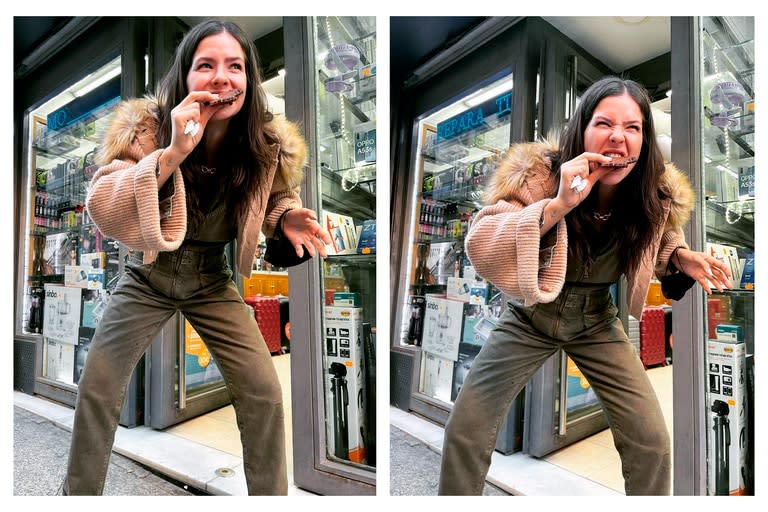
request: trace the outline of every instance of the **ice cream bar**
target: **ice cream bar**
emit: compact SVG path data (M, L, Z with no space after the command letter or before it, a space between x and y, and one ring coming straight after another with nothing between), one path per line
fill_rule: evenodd
M209 106L213 106L223 104L231 104L243 93L243 89L234 89L233 91L216 99L206 103Z

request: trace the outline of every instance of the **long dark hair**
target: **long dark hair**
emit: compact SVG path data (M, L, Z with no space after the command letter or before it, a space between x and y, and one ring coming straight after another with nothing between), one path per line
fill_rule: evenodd
M659 185L666 166L657 143L649 96L644 87L634 81L615 77L606 77L591 85L584 93L574 114L566 127L560 140L560 152L553 162L552 171L559 174L560 165L584 153L584 134L600 101L609 96L618 96L628 93L638 105L643 117L643 139L641 152L633 170L619 185L613 202L621 208L614 208L611 220L614 228L621 272L629 276L638 270L645 254L651 247L656 228L664 222L662 200L667 197ZM588 266L593 262L592 244L599 238L593 214L596 208L597 194L593 193L567 215L569 254L580 257Z
M233 36L239 43L244 53L247 84L243 107L230 121L227 134L217 155L217 167L228 168L229 172L223 173L219 194L228 194L228 211L236 218L237 225L241 226L248 211L255 199L261 197L262 189L268 186L262 178L265 171L271 164L267 147L276 141L274 136L265 130L265 124L272 120L272 115L267 110L267 98L261 87L262 80L255 48L245 32L233 22L211 20L198 24L189 31L178 46L172 65L158 87L158 100L160 115L158 142L159 147L166 147L171 143L172 125L171 110L188 95L186 80L196 48L204 38L225 32ZM206 158L204 144L200 143L181 165L186 188L188 210L195 219L201 219L204 213L201 209L200 169Z

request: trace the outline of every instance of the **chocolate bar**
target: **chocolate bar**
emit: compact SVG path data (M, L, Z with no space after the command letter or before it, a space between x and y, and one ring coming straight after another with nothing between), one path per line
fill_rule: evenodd
M206 105L210 106L214 106L222 104L231 104L243 93L243 89L236 89L232 91L228 95L222 96L216 99L206 103Z
M630 164L635 163L638 159L638 157L632 156L625 159L615 158L610 162L602 165L606 167L613 167L615 168L626 167Z

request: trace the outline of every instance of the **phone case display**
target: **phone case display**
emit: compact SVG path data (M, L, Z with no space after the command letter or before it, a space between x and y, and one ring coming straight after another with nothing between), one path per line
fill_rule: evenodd
M376 48L375 17L317 17L312 19L316 60L317 146L321 198L318 219L331 236L332 242L327 247L329 256L322 264L324 304L323 362L327 450L328 458L336 461L370 467L375 466L375 422L371 420L376 403L370 376L375 374L374 346L376 318L376 223Z
M753 402L754 382L748 369L752 367L754 355L754 220L755 204L754 171L754 17L703 17L701 38L702 158L706 242L704 251L727 264L731 271L733 289L711 295L706 298L707 338L704 344L707 377L708 493L712 495L734 495L753 494L754 434L748 427L753 424L754 412L747 404Z
M500 314L501 296L491 285L477 275L464 253L464 239L474 216L483 204L483 192L489 178L509 145L511 116L512 76L507 75L486 84L452 104L422 119L419 124L419 149L414 176L417 197L414 203L409 271L405 278L408 285L408 296L400 298L403 308L400 345L421 346L422 358L419 392L449 404L453 401L474 358Z
M30 138L27 148L28 156L26 202L24 261L19 289L22 293L21 334L38 334L43 336L43 377L71 385L77 384L90 340L89 332L97 324L119 272L117 243L102 236L87 214L85 200L88 185L97 168L94 164L94 155L110 119L110 114L120 100L121 63L117 58L29 114Z

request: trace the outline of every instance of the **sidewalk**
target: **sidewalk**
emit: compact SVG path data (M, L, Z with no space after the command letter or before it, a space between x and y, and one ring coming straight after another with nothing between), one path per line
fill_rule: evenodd
M14 405L13 454L14 458L13 489L13 496L49 496L56 495L66 469L71 434L47 419ZM103 494L107 496L175 496L199 494L199 492L169 481L149 471L144 467L118 454L113 454L109 467Z
M407 413L395 407L389 407L390 425L396 428L392 429L391 440L392 479L390 485L390 494L395 495L436 495L439 470L439 462L444 432L442 428L413 414ZM486 492L491 493L530 496L621 496L622 494L593 481L575 474L546 461L519 452L506 456L494 451L491 465L486 481L494 487L486 486ZM406 447L404 442L396 442L399 431L420 444L423 449L416 452ZM394 466L397 460L399 468L410 474L405 479L395 475ZM411 461L403 460L406 455L410 455ZM419 480L425 480L420 485Z
M105 486L105 494L142 495L201 494L231 496L247 496L242 458L148 427L140 426L133 428L117 427L111 463ZM14 493L17 493L15 480L19 478L24 494L37 495L55 494L64 472L75 409L35 396L14 391L14 432L17 422L31 423L39 426L49 443L48 450L56 450L51 457L43 446L42 456L34 451L37 438L21 433L14 436ZM289 476L289 495L315 495L296 487ZM27 474L39 471L36 482Z

